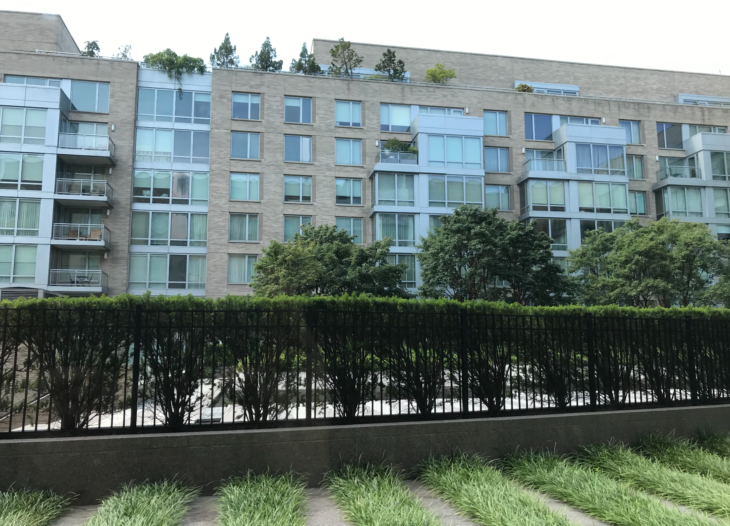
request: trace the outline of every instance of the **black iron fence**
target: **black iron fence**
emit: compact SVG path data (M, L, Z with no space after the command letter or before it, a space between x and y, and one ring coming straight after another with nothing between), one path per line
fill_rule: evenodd
M518 414L716 403L730 398L730 322L718 319L594 317L589 314L552 316L489 314L470 311L428 312L317 309L287 310L156 310L138 306L125 310L49 309L0 309L0 438L37 435L214 429L454 418Z

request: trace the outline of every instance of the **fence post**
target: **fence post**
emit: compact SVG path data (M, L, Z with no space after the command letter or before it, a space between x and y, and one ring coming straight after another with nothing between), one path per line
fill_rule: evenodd
M591 312L585 315L588 361L589 386L590 404L591 411L596 411L597 407L597 390L595 374L595 339L593 319Z
M315 313L312 306L307 305L305 312L306 334L306 362L305 385L305 419L307 425L311 425L313 404L313 366L312 362L313 358L313 347L315 335Z
M131 405L130 429L136 429L137 425L138 391L140 368L140 346L141 334L142 312L142 307L140 303L135 306L134 321L133 363L132 374Z
M696 368L696 360L694 344L693 329L693 325L691 317L687 316L685 318L685 334L687 354L687 364L689 377L691 401L692 405L698 405L698 390Z
M467 308L461 308L460 313L461 338L460 343L460 357L461 397L461 406L463 418L469 418L469 400L468 363L468 352L467 347L468 323Z

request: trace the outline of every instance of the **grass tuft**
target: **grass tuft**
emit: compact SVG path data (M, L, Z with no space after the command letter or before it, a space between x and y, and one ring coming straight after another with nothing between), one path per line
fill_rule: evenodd
M477 455L461 454L453 457L431 458L422 465L420 477L426 486L452 504L463 513L481 523L493 526L567 526L571 524L565 517L549 509L546 505L524 491Z
M617 526L708 526L717 524L713 519L697 514L687 514L675 508L667 507L659 500L636 490L627 484L616 481L604 474L569 462L558 456L550 453L542 454L527 452L509 456L500 463L509 476L533 489L541 491L570 505L604 522Z
M730 486L700 475L684 473L638 455L622 444L613 442L606 445L596 445L583 448L574 456L578 463L607 475L617 480L627 483L636 488L685 506L726 518L730 518Z
M699 434L698 443L701 447L724 458L730 458L730 437L729 435L703 431Z
M650 435L635 449L646 457L678 470L686 473L703 475L724 483L730 483L730 460L699 447L689 440L663 435Z
M194 488L187 487L177 481L165 481L160 483L146 483L135 485L124 485L120 491L114 493L109 497L103 500L96 513L86 522L84 526L176 526L181 522L198 490Z
M11 490L4 492L0 492L0 525L47 526L63 512L70 505L72 498L65 496L61 496L49 491Z
M244 477L231 479L216 492L220 496L218 523L222 526L305 526L304 510L305 504L304 484L301 478L292 473L277 476L269 474L256 475L250 472Z
M366 465L348 465L325 475L325 484L330 490L336 503L340 506L348 520L357 526L439 526L439 522L434 515L420 506L420 500L412 494L403 482L403 473L390 465Z

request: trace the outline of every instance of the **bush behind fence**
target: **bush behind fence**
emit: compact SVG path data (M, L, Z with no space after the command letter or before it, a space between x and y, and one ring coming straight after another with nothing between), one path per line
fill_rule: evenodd
M0 436L7 437L38 431L84 433L92 430L215 429L223 425L256 427L451 417L507 415L522 412L616 409L689 403L715 403L727 400L730 389L729 343L730 315L718 309L527 308L496 303L459 303L447 301L377 300L362 297L257 299L230 297L220 300L120 296L116 297L5 302L0 309Z

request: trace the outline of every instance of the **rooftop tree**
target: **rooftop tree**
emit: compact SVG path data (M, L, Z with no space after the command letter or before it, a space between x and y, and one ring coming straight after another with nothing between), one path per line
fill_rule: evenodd
M303 44L298 60L293 59L291 63L289 71L295 73L302 73L306 75L315 75L321 73L321 68L317 63L314 55L309 53L305 42Z
M260 50L254 53L250 58L250 63L253 69L264 71L277 72L282 70L283 60L276 60L277 54L276 50L271 44L269 37L266 37L266 39L263 43Z
M210 56L210 64L212 67L223 68L236 68L239 64L239 58L236 52L236 47L231 44L230 38L227 32L221 44L218 48L214 48L213 52Z
M84 50L81 52L81 56L94 57L98 57L100 52L100 48L98 44L98 41L94 40L95 41L86 41Z
M404 61L396 58L396 53L388 48L384 53L379 63L374 67L375 71L387 74L390 80L401 81L405 79L406 70Z
M438 84L446 84L448 80L456 78L455 69L448 69L442 64L436 63L434 67L427 69L426 74L424 78L427 82Z
M340 38L337 44L330 49L330 53L332 60L329 70L329 74L337 76L341 76L352 77L354 69L362 65L363 57L359 55L353 50L349 41L345 41L344 38Z
M170 79L175 79L178 85L178 90L182 95L182 75L186 73L196 73L203 74L207 71L203 58L191 57L186 54L181 56L177 54L169 48L154 54L148 54L143 57L143 61L151 67L165 72Z

